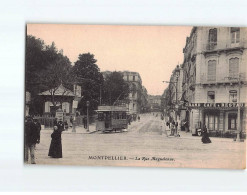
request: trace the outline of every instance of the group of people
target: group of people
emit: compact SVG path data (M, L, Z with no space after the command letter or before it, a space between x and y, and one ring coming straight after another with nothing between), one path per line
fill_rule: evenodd
M85 115L83 118L83 125L86 130L87 128L87 118ZM75 121L75 119L72 115L70 118L70 122L71 126L72 127Z
M40 144L40 136L41 126L37 119L33 119L33 118L29 116L25 118L24 141L24 162L27 164L30 156L31 164L36 164L35 156L35 152L36 144ZM65 129L65 125L63 121L59 121L55 120L54 121L53 133L51 135L51 141L49 149L48 156L52 157L53 158L62 158L62 141L61 137L62 131L66 130Z
M171 132L170 136L179 136L178 129L178 122L176 122L173 120L169 121L166 122L167 129L168 127Z
M131 115L131 114L127 116L128 123L130 126L132 121L136 121L137 118L138 122L140 122L141 118L139 114L138 116L135 114Z
M175 122L172 118L169 118L169 119L166 123L167 128L171 131L170 136L178 136L180 137L178 132L179 126L179 122ZM205 124L202 129L202 137L201 139L202 143L207 144L207 143L211 143L211 141L209 137L209 133L207 128ZM189 126L187 121L185 119L183 122L182 120L181 126L181 130L185 130L183 131L187 132L189 131Z

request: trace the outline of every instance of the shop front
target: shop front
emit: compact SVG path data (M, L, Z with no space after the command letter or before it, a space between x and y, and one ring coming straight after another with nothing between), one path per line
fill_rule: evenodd
M238 108L238 104L236 103L199 103L195 104L191 104L188 106L194 110L196 109L199 111L199 115L197 123L199 123L202 128L206 124L206 126L210 134L214 136L223 136L226 134L236 134L238 127L237 129ZM245 135L246 129L245 130L246 125L246 108L244 103L240 103L240 117L242 134L243 132Z

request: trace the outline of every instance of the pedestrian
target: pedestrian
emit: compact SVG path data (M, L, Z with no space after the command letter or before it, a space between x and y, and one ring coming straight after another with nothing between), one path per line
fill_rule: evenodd
M64 124L64 128L67 132L68 130L68 125L67 120L65 120Z
M25 121L25 130L24 137L25 141L24 146L24 152L25 154L24 159L25 163L28 163L29 155L30 152L31 161L31 164L36 164L35 159L35 147L38 142L39 144L39 134L40 132L37 127L34 123L32 118L31 117L27 117Z
M188 122L189 121L185 120L184 125L185 131L186 133L189 132L189 127Z
M130 114L128 117L128 124L131 125L132 116Z
M140 116L138 114L138 122L140 122Z
M57 118L55 118L53 122L53 126L57 126Z
M73 127L73 116L70 116L70 120L71 126L69 127Z
M208 131L206 126L205 124L202 130L202 137L201 141L205 144L207 143L211 143L211 141L209 137Z
M33 121L36 127L36 129L38 132L38 137L37 142L39 145L40 141L40 134L41 128L41 124L39 123L37 118L36 117Z
M59 121L57 124L57 126L54 126L54 130L52 134L51 133L51 138L52 138L49 150L48 156L52 157L53 158L62 158L62 147L61 138L61 134L64 129L64 126L62 121Z
M171 124L171 135L174 136L175 130L175 121L173 120Z
M87 117L85 115L83 118L83 124L85 129L87 129Z

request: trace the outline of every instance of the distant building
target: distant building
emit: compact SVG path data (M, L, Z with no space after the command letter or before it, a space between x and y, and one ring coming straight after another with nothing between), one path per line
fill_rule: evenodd
M148 97L148 101L150 105L150 111L153 112L159 112L163 111L161 109L161 100L162 96L158 95L149 95Z
M147 98L148 96L146 88L143 86L142 85L142 80L140 74L137 72L126 71L122 71L123 78L129 85L129 95L126 101L125 102L130 114L136 114L147 111L148 109L148 100ZM102 73L104 78L112 72L108 71L105 71L103 72Z

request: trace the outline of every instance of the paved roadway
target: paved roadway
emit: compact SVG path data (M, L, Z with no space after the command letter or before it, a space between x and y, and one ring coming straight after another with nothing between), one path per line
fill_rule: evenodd
M63 158L59 159L54 159L47 156L51 139L50 137L52 130L41 130L41 143L36 146L36 164L78 165L94 165L99 166L103 165L108 166L114 165L123 166L149 166L174 167L221 168L243 168L245 165L245 155L246 142L238 143L232 141L232 139L218 138L211 138L212 144L202 144L200 137L192 137L190 133L181 132L181 137L167 137L164 124L160 117L156 117L151 114L143 114L141 118L140 122L136 121L131 124L127 132L119 133L112 133L102 134L99 132L89 134L82 128L77 128L77 133L72 133L70 128L69 132L64 132L62 136L63 154Z

